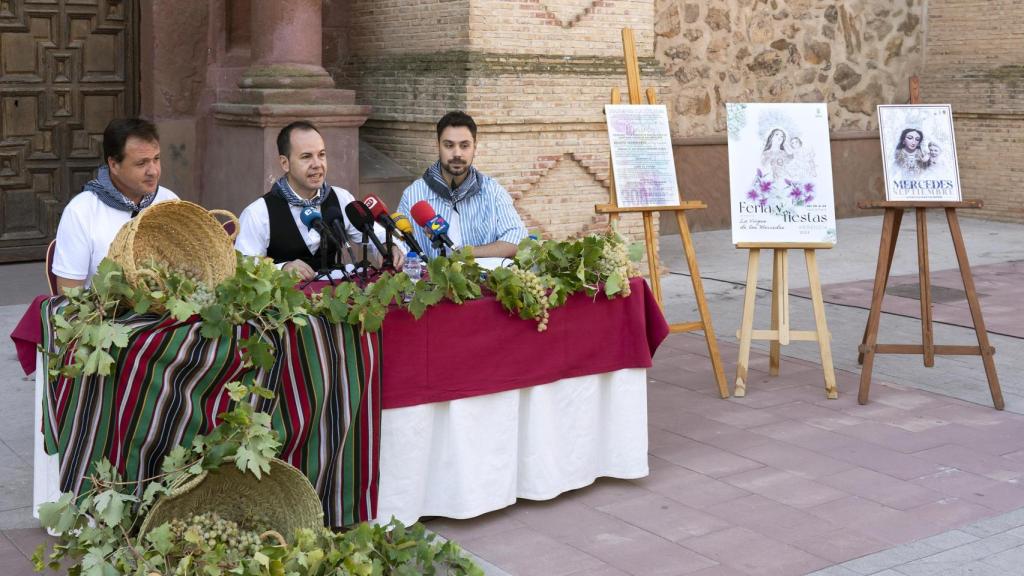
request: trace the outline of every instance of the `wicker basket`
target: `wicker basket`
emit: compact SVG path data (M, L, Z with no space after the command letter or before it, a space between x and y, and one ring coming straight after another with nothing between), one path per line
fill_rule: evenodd
M154 204L141 211L137 216L122 226L110 246L107 256L123 267L126 281L137 286L141 280L140 267L149 260L165 264L170 270L183 273L212 288L235 274L236 258L233 242L238 230L238 220L232 213L224 210L208 210L191 202L176 200ZM235 232L227 233L224 226L216 219L218 215L226 217L233 225Z
M316 529L323 526L323 512L318 495L305 475L298 469L279 459L272 459L270 472L258 479L250 473L240 471L233 462L227 461L217 470L205 471L159 499L147 515L138 533L140 539L152 529L178 518L186 520L197 514L216 512L220 517L241 523L257 519L291 541L296 530L302 528Z

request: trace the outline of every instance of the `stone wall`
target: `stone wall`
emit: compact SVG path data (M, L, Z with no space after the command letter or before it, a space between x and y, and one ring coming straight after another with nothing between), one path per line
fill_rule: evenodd
M919 71L923 57L923 0L856 0L840 2L829 0L656 0L656 55L672 78L672 89L676 114L673 129L677 137L704 136L725 132L725 102L828 102L832 131L868 130L876 128L875 105L907 101L907 79Z
M965 211L965 215L979 214L987 218L1024 222L1024 195L1020 188L1022 169L1024 165L1024 27L1024 4L1018 0L930 0L929 7L926 65L921 88L924 102L949 103L953 108L962 188L966 198L982 199L986 203L983 211Z

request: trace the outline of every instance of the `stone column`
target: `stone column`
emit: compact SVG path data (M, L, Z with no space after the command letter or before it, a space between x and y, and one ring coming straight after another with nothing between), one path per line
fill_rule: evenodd
M237 212L268 190L281 173L275 138L282 127L296 120L307 120L316 124L325 140L328 156L328 183L347 189L358 196L359 128L370 114L370 106L356 104L354 91L334 88L334 81L322 66L321 0L260 0L252 2L251 23L251 63L244 73L236 90L221 91L212 109L213 118L208 141L209 156L204 163L204 204L210 208L224 208Z
M252 63L239 84L243 88L333 88L333 81L322 65L322 0L259 0L251 4L251 49Z

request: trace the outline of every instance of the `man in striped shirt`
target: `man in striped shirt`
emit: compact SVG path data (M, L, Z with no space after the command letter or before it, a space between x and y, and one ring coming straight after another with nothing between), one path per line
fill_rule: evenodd
M495 180L481 173L472 166L475 153L477 128L473 119L462 111L452 111L442 117L437 125L439 160L429 167L421 177L404 190L399 207L400 212L410 216L412 205L425 200L434 208L435 212L449 223L448 235L456 247L471 246L475 257L514 257L518 243L528 235L526 228L517 212L507 191ZM415 227L414 234L429 258L436 257L439 253L422 227Z

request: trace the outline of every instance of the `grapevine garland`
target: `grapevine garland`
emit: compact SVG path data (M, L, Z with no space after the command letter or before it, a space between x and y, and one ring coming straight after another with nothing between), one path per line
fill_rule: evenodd
M220 517L212 511L172 520L140 534L146 516L160 499L185 480L233 461L240 470L259 476L270 469L270 462L280 445L268 415L253 410L252 397L272 394L269 390L232 383L227 385L235 408L220 415L222 423L207 436L196 436L190 449L178 445L164 458L161 475L149 479L141 498L135 490L135 482L124 482L106 458L94 465L90 489L77 498L67 492L56 501L39 506L41 526L60 534L48 553L46 543L37 548L32 558L36 571L66 569L69 576L112 576L127 575L166 576L304 576L402 574L441 574L481 576L483 572L452 541L439 541L419 523L406 527L395 519L385 526L363 523L341 534L327 528L298 530L288 541L262 518L234 520Z
M65 292L66 301L53 315L55 354L45 349L51 376L110 375L115 362L113 353L126 346L130 330L122 321L127 314L167 314L184 323L197 314L202 320L201 334L209 339L229 336L235 326L249 322L258 329L240 343L244 362L269 370L276 354L265 335L273 331L283 333L288 323L305 324L305 315L323 315L333 322L358 325L366 332L378 331L390 306L403 307L417 319L444 298L458 304L482 297L486 289L511 313L538 322L538 331L547 330L550 309L562 305L570 295L581 291L593 297L602 291L607 298L630 296L629 278L640 275L635 264L641 257L642 245L628 246L615 231L571 241L522 240L510 265L484 273L468 247L448 257L438 257L428 262L426 278L414 283L403 273L385 273L365 288L351 282L326 287L309 297L295 287L298 278L275 267L268 259L238 256L236 274L213 289L157 262L142 263L143 282L130 285L118 263L103 259L89 289L76 288ZM72 351L70 361L64 361L68 351Z

